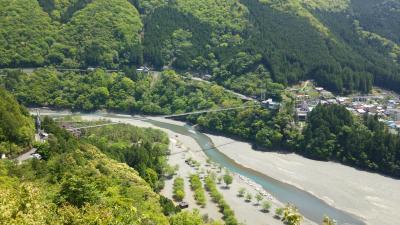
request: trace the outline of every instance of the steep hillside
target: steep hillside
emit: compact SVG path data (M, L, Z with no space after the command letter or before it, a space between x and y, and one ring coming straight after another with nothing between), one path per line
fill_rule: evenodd
M17 167L6 161L0 161L0 199L1 207L0 224L86 224L90 223L105 224L168 224L167 218L163 215L158 196L143 179L138 176L137 172L125 165L109 159L92 146L69 143L70 149L55 149L56 145L65 140L56 135L58 139L50 144L51 151L58 151L67 150L67 152L59 152L47 161L32 161L21 166Z
M45 117L41 126L50 134L47 142L37 144L37 152L43 156L42 160L31 159L18 164L14 160L0 159L0 224L83 224L119 224L142 225L167 224L178 225L188 224L181 221L196 221L196 225L206 224L201 217L199 213L186 211L182 214L174 205L172 201L155 193L152 189L158 189L150 181L159 182L156 176L160 177L166 166L165 156L168 140L166 134L158 130L138 128L126 125L122 127L109 127L105 130L96 130L85 139L78 139L69 132L61 128L52 119ZM1 119L0 136L0 143L12 141L13 136L8 136L3 133L4 124L13 124L24 130L27 118L21 117L18 104L4 90L0 90L0 115ZM107 155L128 163L135 160L141 163L137 165L145 174L139 173L126 164L110 159ZM143 146L137 147L130 145L134 138L144 141ZM97 147L93 146L89 142L99 145L108 155L103 154ZM112 136L106 131L117 131L121 135ZM6 114L3 110L5 106L11 111ZM125 148L124 152L120 152L121 148ZM128 160L123 160L125 154ZM221 224L214 222L208 224ZM110 144L105 144L105 139Z
M45 57L50 47L54 41L55 36L54 32L54 28L49 17L39 6L38 2L29 0L0 0L0 67L9 66L15 67L16 66L37 66L45 64Z
M19 153L25 149L28 145L32 143L34 135L34 130L33 121L26 109L18 104L14 97L7 93L4 89L0 87L0 154L3 153L12 156Z
M1 18L11 32L3 32L2 48L0 66L5 67L34 66L51 64L66 67L94 67L121 68L126 65L130 66L151 65L158 69L167 66L180 70L211 74L215 82L245 93L256 94L260 88L273 82L288 85L306 79L314 79L321 85L335 92L344 94L356 91L369 92L373 84L400 91L399 38L399 2L392 0L363 1L359 0L207 0L192 1L186 0L167 1L159 0L114 0L110 1L98 0L38 0L39 4L35 2L11 4L13 0L2 0L6 10L2 13L17 12ZM32 39L29 33L39 29L28 29L28 25L32 23L46 31L35 34L34 43L29 45L19 39ZM9 21L10 16L26 19L14 24ZM8 38L8 33L16 35ZM11 29L14 25L20 29ZM31 17L35 19L27 21Z
M62 29L58 38L58 43L68 46L69 53L65 54L64 46L55 44L52 49L52 55L50 55L50 61L58 63L74 63L70 66L78 67L83 65L96 67L115 68L119 65L130 64L140 64L142 61L141 43L139 33L142 27L138 12L131 4L124 0L97 0L87 5L84 9L77 12L70 21Z
M94 0L38 0L39 3L46 12L54 19L62 22L66 22L72 17L75 12L79 10L84 8L87 4L93 1Z

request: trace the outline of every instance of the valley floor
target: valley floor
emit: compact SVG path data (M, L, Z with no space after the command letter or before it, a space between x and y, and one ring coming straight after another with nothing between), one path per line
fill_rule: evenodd
M88 115L81 115L81 118L85 120L93 120L106 119L115 122L121 122L141 127L149 127L163 130L168 134L172 142L180 142L180 148L171 146L172 152L176 151L181 152L183 148L189 148L189 152L185 153L185 157L181 154L174 154L169 158L169 162L172 166L178 164L180 168L178 174L185 179L185 188L186 196L184 200L188 202L191 209L195 208L199 209L201 214L206 214L211 218L217 220L221 218L222 214L218 212L218 209L216 204L209 200L211 198L207 192L206 196L208 200L205 208L201 208L195 204L192 191L190 190L188 176L189 173L194 173L195 171L184 162L186 157L190 157L199 162L204 166L206 161L207 157L202 151L198 151L200 147L195 140L190 137L178 134L166 129L160 128L144 121L134 120L131 118L116 118ZM219 185L219 191L224 197L226 201L234 211L239 222L250 225L282 225L283 223L278 219L274 218L274 209L284 205L276 200L271 201L272 205L270 213L265 213L260 211L261 207L254 205L254 200L250 203L245 202L244 198L240 198L237 196L239 188L243 187L254 196L257 192L253 187L242 180L237 175L233 175L234 179L228 190ZM167 197L172 198L172 186L173 180L168 180L162 193ZM183 123L170 120L155 118L151 118L155 120L161 120L168 123L182 125ZM315 225L311 221L306 220L301 224L308 225Z
M250 144L242 142L236 142L232 144L219 147L218 149L227 156L243 166L253 169L273 178L293 185L309 192L337 208L341 209L359 216L369 224L390 225L397 224L400 219L400 215L398 211L400 207L400 180L394 179L377 174L359 170L333 162L326 162L311 160L295 154L284 154L273 152L262 152L253 150ZM215 145L219 146L233 141L232 139L220 136L210 135L206 135L210 137Z
M377 174L359 170L336 163L311 160L295 154L284 154L273 152L261 152L253 150L250 144L243 142L237 142L232 143L232 139L220 136L208 135L221 152L241 165L252 169L283 182L289 183L314 195L337 208L341 209L359 216L368 224L391 225L396 224L400 219L398 212L400 205L400 196L398 192L400 188L400 180L387 177ZM260 212L258 208L250 203L245 203L243 199L236 196L238 187L245 187L248 191L253 189L236 176L230 191L219 189L235 212L238 219L247 224L282 224L279 220L273 219L273 212L266 214ZM97 116L82 116L82 119L106 119L116 122L122 122L142 127L151 127L161 129L151 124L138 120L133 120L129 117L120 119ZM181 135L177 137L175 133L168 130L162 129L168 133L170 137L181 143L185 148L200 149L195 140L187 136ZM171 164L179 164L183 172L180 172L183 176L191 170L185 167L183 155L177 154L175 158L170 159ZM196 151L191 155L196 161L205 162L207 156L201 151ZM215 212L217 206L209 205L210 212L200 211L208 214L212 218L219 219L221 215ZM181 125L184 123L163 119L164 122ZM273 208L283 205L274 201ZM170 185L167 181L166 188L171 189ZM186 193L191 196L191 191ZM193 201L189 197L188 202ZM165 193L170 191L164 190Z

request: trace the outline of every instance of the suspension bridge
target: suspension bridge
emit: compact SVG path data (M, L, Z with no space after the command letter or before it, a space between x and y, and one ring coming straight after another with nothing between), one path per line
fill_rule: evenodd
M155 116L149 117L148 116L132 117L129 119L138 120L145 120L157 118L173 118L177 117L193 115L207 113L216 112L220 112L234 110L249 108L259 106L257 105L242 105L242 106L223 108L205 110L193 111L194 112L181 113L166 115ZM97 124L85 126L77 127L69 126L65 126L64 128L69 131L76 131L86 129L95 128L112 125L123 124L123 122L106 122L108 123L101 124ZM76 123L85 123L88 121L71 121L55 120L56 122L69 124Z

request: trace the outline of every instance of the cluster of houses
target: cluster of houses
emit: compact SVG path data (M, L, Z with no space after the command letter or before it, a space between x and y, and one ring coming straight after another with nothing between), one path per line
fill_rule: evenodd
M296 111L299 121L303 121L307 119L307 114L313 110L316 105L321 104L337 104L344 105L346 109L357 115L371 114L369 115L378 115L381 121L385 122L388 126L394 129L400 130L400 99L397 97L389 97L385 94L377 95L370 95L356 96L346 97L336 96L320 87L316 87L315 90L319 93L319 97L311 97L306 94L296 94Z

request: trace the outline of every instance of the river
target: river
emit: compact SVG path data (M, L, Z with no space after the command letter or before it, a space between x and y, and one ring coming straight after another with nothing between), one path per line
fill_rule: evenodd
M149 119L143 120L155 126L173 131L173 132L192 137L201 147L202 149L210 159L233 172L242 175L251 179L260 185L277 199L283 203L288 202L294 204L305 217L317 223L321 222L325 214L336 220L338 224L349 225L364 225L365 223L356 216L335 208L323 201L307 192L288 184L279 181L254 170L249 169L242 166L220 152L206 135L196 130L191 126L187 125L183 126ZM115 119L134 120L136 119L127 115L103 113L93 113L91 114L80 114L83 116L93 116L102 117L105 119ZM41 113L42 115L59 116L69 115L69 112L57 112L49 111L44 113Z

